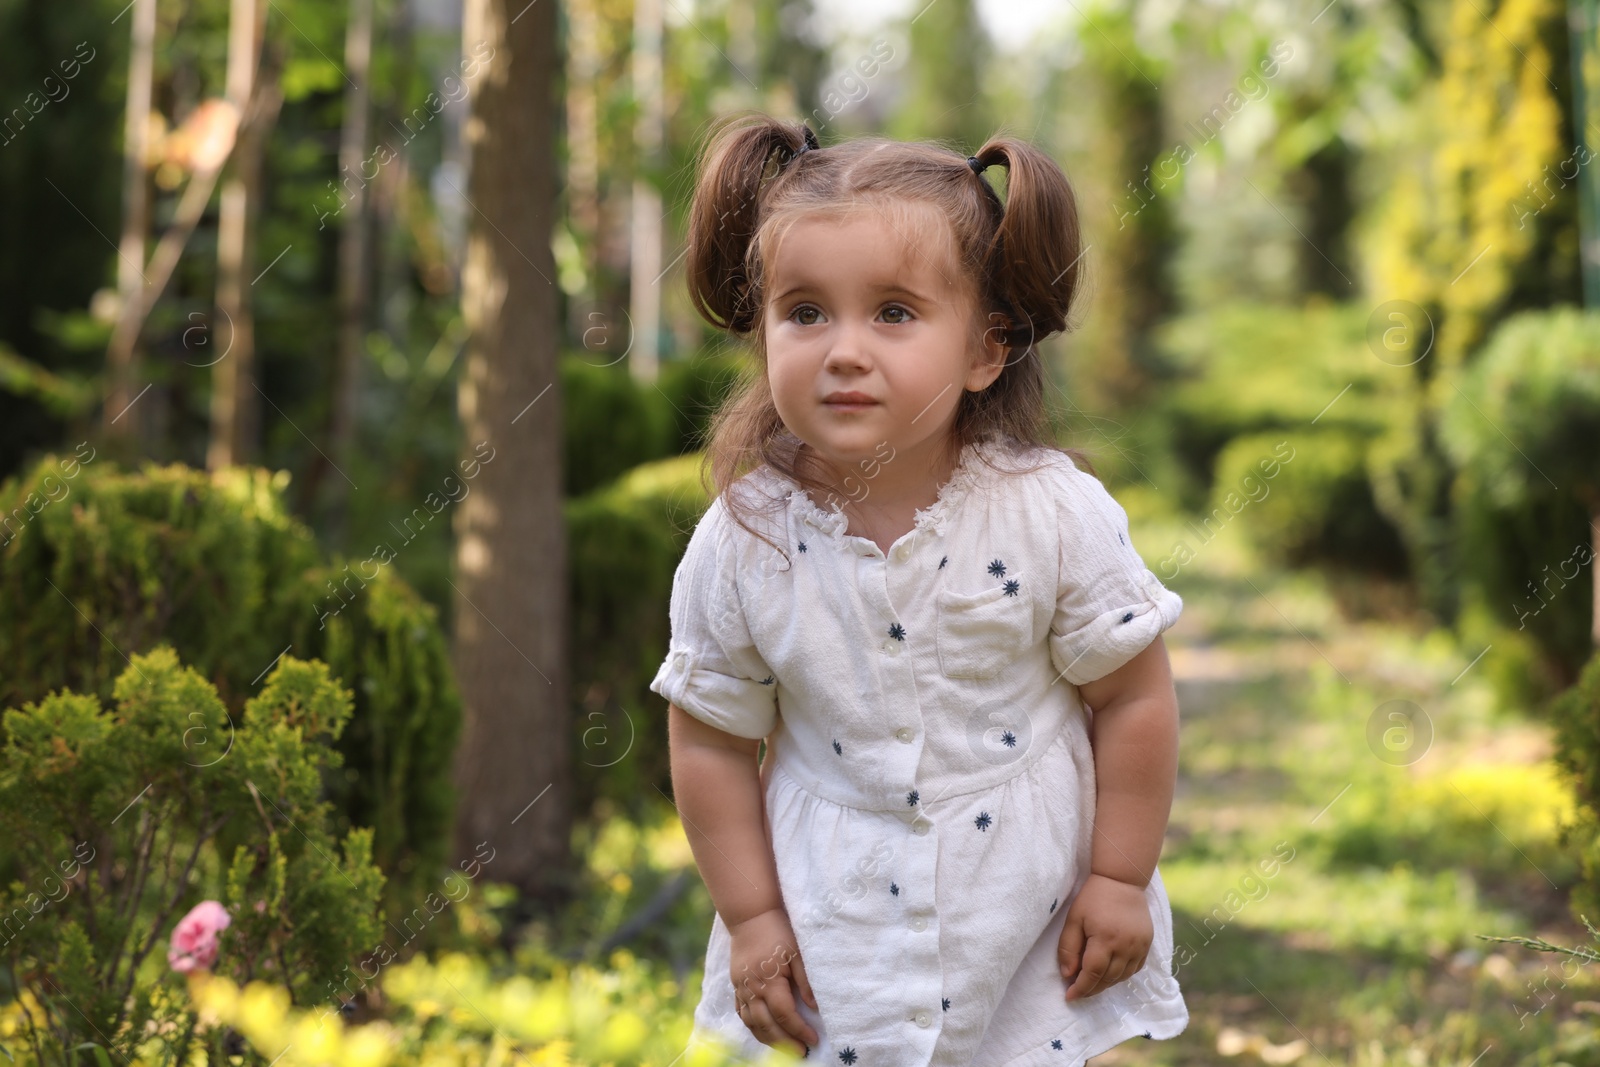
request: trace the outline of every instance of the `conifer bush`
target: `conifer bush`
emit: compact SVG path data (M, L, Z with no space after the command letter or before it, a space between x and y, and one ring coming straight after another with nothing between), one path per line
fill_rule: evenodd
M335 742L343 764L323 782L339 830L370 826L374 859L390 878L391 903L419 898L445 867L453 801L448 765L460 728L460 704L437 614L378 556L355 562L323 557L308 529L286 510L287 473L240 467L212 473L177 465L122 469L88 451L68 457L46 455L25 474L0 485L0 707L23 705L63 688L106 702L130 658L165 643L214 688L234 724L281 655L320 660L354 696L350 723ZM219 751L228 744L225 731L191 735ZM0 883L11 877L0 854Z
M87 1047L122 1063L154 1034L171 1046L175 1063L185 1059L194 1022L178 973L208 970L243 983L257 978L282 986L298 1004L319 1004L345 969L361 961L382 936L384 876L372 860L372 830L360 826L336 835L332 805L323 798L323 779L343 762L333 746L352 715L352 696L322 663L283 655L239 714L232 713L213 686L163 644L148 653L133 653L112 686L110 707L95 694L62 690L4 713L5 744L0 750L0 832L12 864L11 881L0 894L0 954L27 1022L9 1037L42 1064L78 1062ZM197 942L180 934L179 921L203 915L216 935Z

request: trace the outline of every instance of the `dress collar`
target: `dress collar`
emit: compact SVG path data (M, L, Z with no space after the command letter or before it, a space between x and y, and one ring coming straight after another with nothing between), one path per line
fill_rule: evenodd
M985 439L964 446L951 475L938 491L935 501L926 508L916 509L912 528L943 534L950 517L970 491L979 483L985 465L979 454L991 454L992 441ZM778 475L780 483L786 487L790 505L800 519L834 538L843 539L848 525L848 518L839 504L829 510L818 506L803 489L786 476Z

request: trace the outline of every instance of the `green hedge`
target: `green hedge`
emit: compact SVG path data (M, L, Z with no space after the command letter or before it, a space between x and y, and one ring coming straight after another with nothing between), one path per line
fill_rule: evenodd
M1591 922L1600 923L1600 653L1590 658L1577 683L1559 695L1548 707L1555 732L1555 760L1573 780L1579 807L1579 825L1572 830L1570 838L1578 854L1584 881L1572 894L1570 903L1574 913L1587 914Z
M642 385L633 379L625 364L604 365L583 354L568 354L561 362L564 407L565 485L568 497L580 497L609 483L639 464L701 449L707 423L718 402L740 376L754 369L749 359L735 352L664 363L656 385Z
M1217 462L1210 516L1213 522L1237 513L1242 531L1266 558L1291 567L1323 562L1379 573L1405 573L1406 555L1398 534L1377 509L1366 472L1366 439L1346 428L1248 434L1235 438L1224 447Z
M702 453L691 453L637 467L618 481L567 504L570 563L572 677L578 740L574 755L579 793L577 810L586 812L599 797L607 797L629 812L638 812L640 803L658 796L653 786L666 789L669 779L665 727L665 703L647 687L666 654L670 631L668 611L673 575L694 527L711 500L701 482Z
M1395 416L1396 394L1410 372L1384 365L1372 353L1366 339L1368 308L1351 304L1310 303L1302 307L1240 303L1211 308L1174 318L1156 333L1165 381L1159 406L1170 430L1170 445L1192 481L1185 491L1187 505L1198 508L1209 498L1220 455L1231 440L1247 434L1308 428L1344 430L1365 439L1380 434Z
M354 715L338 742L344 768L326 782L338 829L373 827L375 856L399 899L414 899L446 864L453 804L449 762L460 728L460 706L437 613L383 563L323 558L308 530L288 513L283 497L288 475L241 467L212 474L178 465L127 471L82 449L75 457L44 456L27 474L0 485L0 560L0 706L17 706L65 688L107 700L130 658L165 643L215 687L234 721L281 655L322 660L354 695ZM210 736L208 742L221 749L227 738Z
M1507 628L1530 633L1561 684L1571 684L1591 652L1595 536L1589 527L1600 515L1600 314L1568 307L1516 315L1503 322L1468 368L1450 375L1439 384L1441 441L1459 470L1452 487L1453 505L1458 515L1456 549L1463 575L1486 608Z
M13 877L0 893L0 955L14 995L29 994L44 1014L43 1026L6 1037L19 1051L28 1046L46 1063L124 1063L153 1034L176 1046L192 1030L178 970L194 962L241 981L257 976L282 984L300 1005L324 1002L389 934L380 907L384 879L371 857L372 831L363 827L336 832L321 781L341 760L332 746L352 714L352 698L322 663L283 655L243 709L227 707L214 688L163 645L146 654L132 651L113 687L113 708L92 694L61 691L4 713L5 744L0 749L0 831ZM211 945L172 946L199 950L199 958L162 957L175 928L190 909L208 900L226 910L229 923ZM225 737L227 755L212 759ZM85 1043L105 1050L86 1056Z

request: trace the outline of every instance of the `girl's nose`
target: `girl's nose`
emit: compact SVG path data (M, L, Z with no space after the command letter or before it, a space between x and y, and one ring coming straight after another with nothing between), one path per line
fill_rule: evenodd
M866 330L846 323L835 327L829 339L829 349L825 364L829 370L864 370L871 364Z

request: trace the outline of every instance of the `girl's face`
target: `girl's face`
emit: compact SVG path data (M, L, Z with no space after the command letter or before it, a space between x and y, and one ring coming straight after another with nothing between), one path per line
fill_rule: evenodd
M868 207L839 218L801 219L780 240L772 265L764 319L769 381L777 410L786 427L838 470L883 453L883 445L932 463L941 455L963 390L982 391L1000 374L1006 355L999 330L988 331L978 352L972 349L974 302L964 290L946 243L915 247L881 212ZM947 225L929 210L930 222Z

